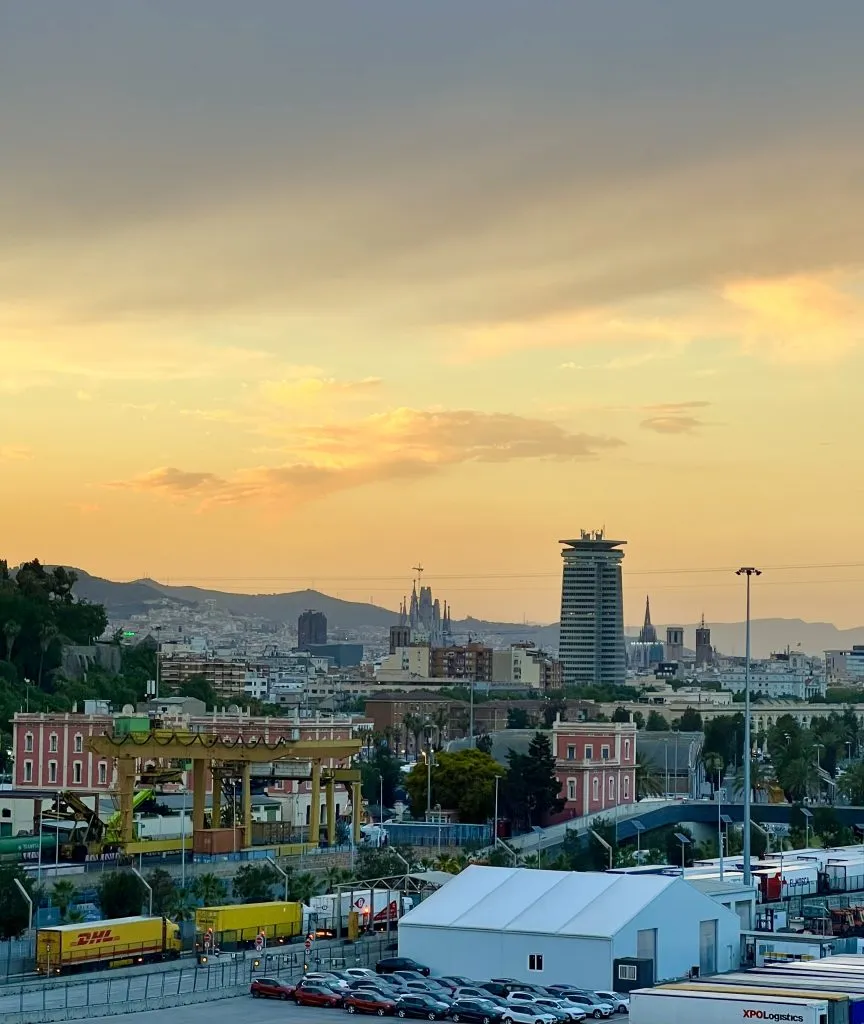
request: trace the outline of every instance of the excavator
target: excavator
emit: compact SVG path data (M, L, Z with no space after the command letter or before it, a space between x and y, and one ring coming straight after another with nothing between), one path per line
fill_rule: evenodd
M60 853L62 860L82 863L91 855L118 851L120 840L120 811L116 812L106 819L101 818L97 811L90 807L73 791L61 791L53 800L53 805L43 811L43 820L72 823L66 842L61 842ZM155 794L153 789L144 789L135 793L133 800L133 810L150 800Z

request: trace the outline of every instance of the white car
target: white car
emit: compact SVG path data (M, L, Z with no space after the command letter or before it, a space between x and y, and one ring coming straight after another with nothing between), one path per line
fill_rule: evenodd
M565 1005L563 1001L550 996L542 996L534 992L520 991L513 991L505 998L508 1003L529 1009L535 1009L539 1012L549 1013L559 1021L575 1022L583 1019L585 1015L584 1009L573 1004Z
M558 1018L546 1012L541 1012L539 1007L533 1007L528 1004L512 1004L508 1007L501 1006L504 1015L502 1024L507 1024L508 1020L514 1024L558 1024Z
M341 973L349 975L356 979L363 979L369 977L376 977L375 971L369 968L354 967L344 969Z
M594 993L601 1001L611 1004L615 1013L625 1014L629 1013L629 996L607 991L598 991Z

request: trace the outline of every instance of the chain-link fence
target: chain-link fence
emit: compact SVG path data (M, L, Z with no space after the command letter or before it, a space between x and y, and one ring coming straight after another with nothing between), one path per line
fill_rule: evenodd
M253 978L266 976L289 980L300 979L307 971L332 970L355 966L366 966L393 952L394 942L385 938L371 938L355 943L314 943L311 949L279 947L256 954L210 955L205 964L185 965L179 969L145 970L121 977L98 975L85 979L76 977L0 987L0 1019L6 1024L24 1024L39 1015L39 1019L67 1020L178 1005L210 999L228 998L245 992Z
M35 936L30 937L7 940L0 942L0 978L12 977L29 973L35 969Z

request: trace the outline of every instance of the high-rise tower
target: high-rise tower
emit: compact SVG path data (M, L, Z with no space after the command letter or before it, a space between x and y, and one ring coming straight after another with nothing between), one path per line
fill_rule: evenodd
M621 562L625 553L619 549L626 541L607 539L602 531L581 531L579 538L559 541L567 547L560 553L564 559L559 650L565 686L587 685L604 683L623 684L626 679L626 661L624 640Z

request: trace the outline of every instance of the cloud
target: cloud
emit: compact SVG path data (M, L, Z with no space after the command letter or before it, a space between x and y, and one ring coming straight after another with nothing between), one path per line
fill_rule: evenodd
M464 463L502 463L531 460L586 460L624 444L617 438L569 431L554 422L508 414L484 413L470 410L427 411L402 408L347 423L308 427L293 434L287 461L279 466L244 468L227 477L210 472L190 472L171 467L158 468L115 485L173 497L199 499L206 505L256 501L300 502L317 499L335 492L386 481L427 476Z
M671 435L692 433L706 424L701 420L695 417L683 415L656 415L643 420L640 425L643 428L657 433Z
M679 413L685 410L703 408L710 406L711 402L703 400L693 400L674 403L662 403L646 405L642 407L645 411L673 414Z
M0 462L13 462L29 460L32 456L30 448L26 446L18 445L0 445Z
M331 377L313 376L301 376L294 379L269 380L262 382L260 389L263 396L270 401L279 404L287 404L318 399L329 396L350 396L361 397L375 391L383 383L381 378L372 376L357 380L340 380Z

